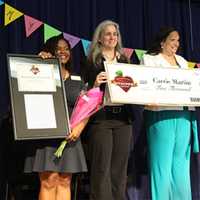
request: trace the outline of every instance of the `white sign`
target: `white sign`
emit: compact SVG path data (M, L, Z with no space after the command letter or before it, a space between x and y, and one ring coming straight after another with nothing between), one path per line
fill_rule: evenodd
M189 69L171 68L149 67L141 65L137 65L120 63L109 63L105 62L105 68L108 75L108 88L111 102L114 103L139 104L145 105L148 104L153 104L167 106L200 106L200 69Z

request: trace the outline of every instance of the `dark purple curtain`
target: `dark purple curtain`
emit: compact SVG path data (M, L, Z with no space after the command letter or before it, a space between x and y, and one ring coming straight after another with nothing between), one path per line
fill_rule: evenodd
M181 34L182 54L186 59L196 62L200 62L200 28L199 24L200 14L200 0L108 0L61 0L57 1L53 0L36 0L32 1L22 0L5 0L5 2L14 7L20 11L62 31L79 37L85 39L91 40L93 32L98 23L106 19L111 19L119 23L122 34L124 46L135 49L146 49L154 34L158 31L161 26L173 26L178 28ZM5 27L3 25L4 4L0 8L0 101L0 119L4 117L9 111L9 96L7 76L7 72L6 53L15 53L36 54L40 49L43 43L43 28L40 28L28 38L25 37L24 21L22 17ZM127 198L130 200L145 200L149 199L148 184L146 173L146 148L140 148L145 146L145 140L141 134L142 115L136 113L137 117L136 122L134 125L134 138L135 148L132 150L129 164L129 185L127 191ZM194 200L200 199L199 188L200 188L198 176L199 176L199 159L193 155L192 160L192 172L193 194ZM84 55L81 42L73 49L74 59L74 70L79 73L80 67L80 58ZM135 55L132 57L133 63L137 63L138 61Z

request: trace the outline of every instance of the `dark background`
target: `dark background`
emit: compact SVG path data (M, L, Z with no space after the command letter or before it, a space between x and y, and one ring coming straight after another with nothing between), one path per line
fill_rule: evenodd
M154 34L163 26L173 26L177 28L181 35L181 54L188 60L193 62L200 63L200 27L199 23L200 19L200 0L6 0L5 2L27 15L39 20L47 24L56 28L62 32L68 33L83 39L92 40L92 35L96 26L103 20L110 19L119 23L122 35L124 47L136 49L146 49ZM30 36L27 39L25 35L24 16L5 26L3 25L4 15L4 4L0 8L0 127L1 125L1 119L8 115L9 109L9 96L7 70L6 53L38 54L43 43L43 25ZM148 198L147 182L145 176L143 184L144 188L141 196L139 188L130 188L129 193L129 198L143 200ZM81 66L79 65L80 58L84 55L81 41L73 48L74 64L74 71L79 72ZM200 198L199 185L198 180L193 180L193 196L195 200ZM0 151L0 155L4 153L8 147L4 143L3 151ZM139 62L133 53L132 59L134 63ZM1 131L1 141L4 137ZM198 177L195 173L192 177Z
M180 30L181 38L182 55L190 61L196 62L200 62L200 28L199 24L200 16L200 0L56 0L7 0L5 2L25 14L41 21L62 31L84 39L91 40L93 32L98 23L106 19L111 19L119 23L122 34L124 46L135 49L146 49L154 34L163 26L173 26ZM0 116L7 112L9 99L8 94L7 74L6 53L17 53L34 54L38 53L43 43L43 25L30 36L27 39L25 35L24 18L21 17L5 27L3 24L4 4L0 8L0 76ZM83 55L82 43L80 41L77 46L73 49L74 55L75 70L78 72L80 68L79 63L80 55Z

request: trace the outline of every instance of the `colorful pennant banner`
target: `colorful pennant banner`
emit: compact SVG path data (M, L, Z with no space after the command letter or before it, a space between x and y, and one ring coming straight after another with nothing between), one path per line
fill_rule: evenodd
M44 24L44 41L45 41L54 36L56 36L62 33L63 33L64 38L65 38L70 42L71 48L72 48L78 44L80 40L81 40L85 55L87 56L91 42L91 41L84 39L82 39L73 35L66 33L62 32L59 30L47 24L25 14L19 11L13 7L5 3L4 2L5 1L0 0L0 5L5 4L4 23L5 26L9 24L17 19L23 15L24 15L24 19L25 27L26 37L28 37L42 25ZM143 56L146 52L146 50L139 49L135 49L135 52L139 61L140 61ZM123 48L124 54L130 59L134 51L134 49L130 48ZM193 69L196 65L199 69L200 67L200 63L188 62L188 67Z

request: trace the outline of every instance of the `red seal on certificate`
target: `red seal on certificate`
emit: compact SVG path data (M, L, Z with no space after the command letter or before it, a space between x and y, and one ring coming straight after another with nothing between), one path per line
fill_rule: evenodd
M33 65L30 70L31 72L32 70L32 73L36 75L37 74L40 72L39 68L34 65Z

